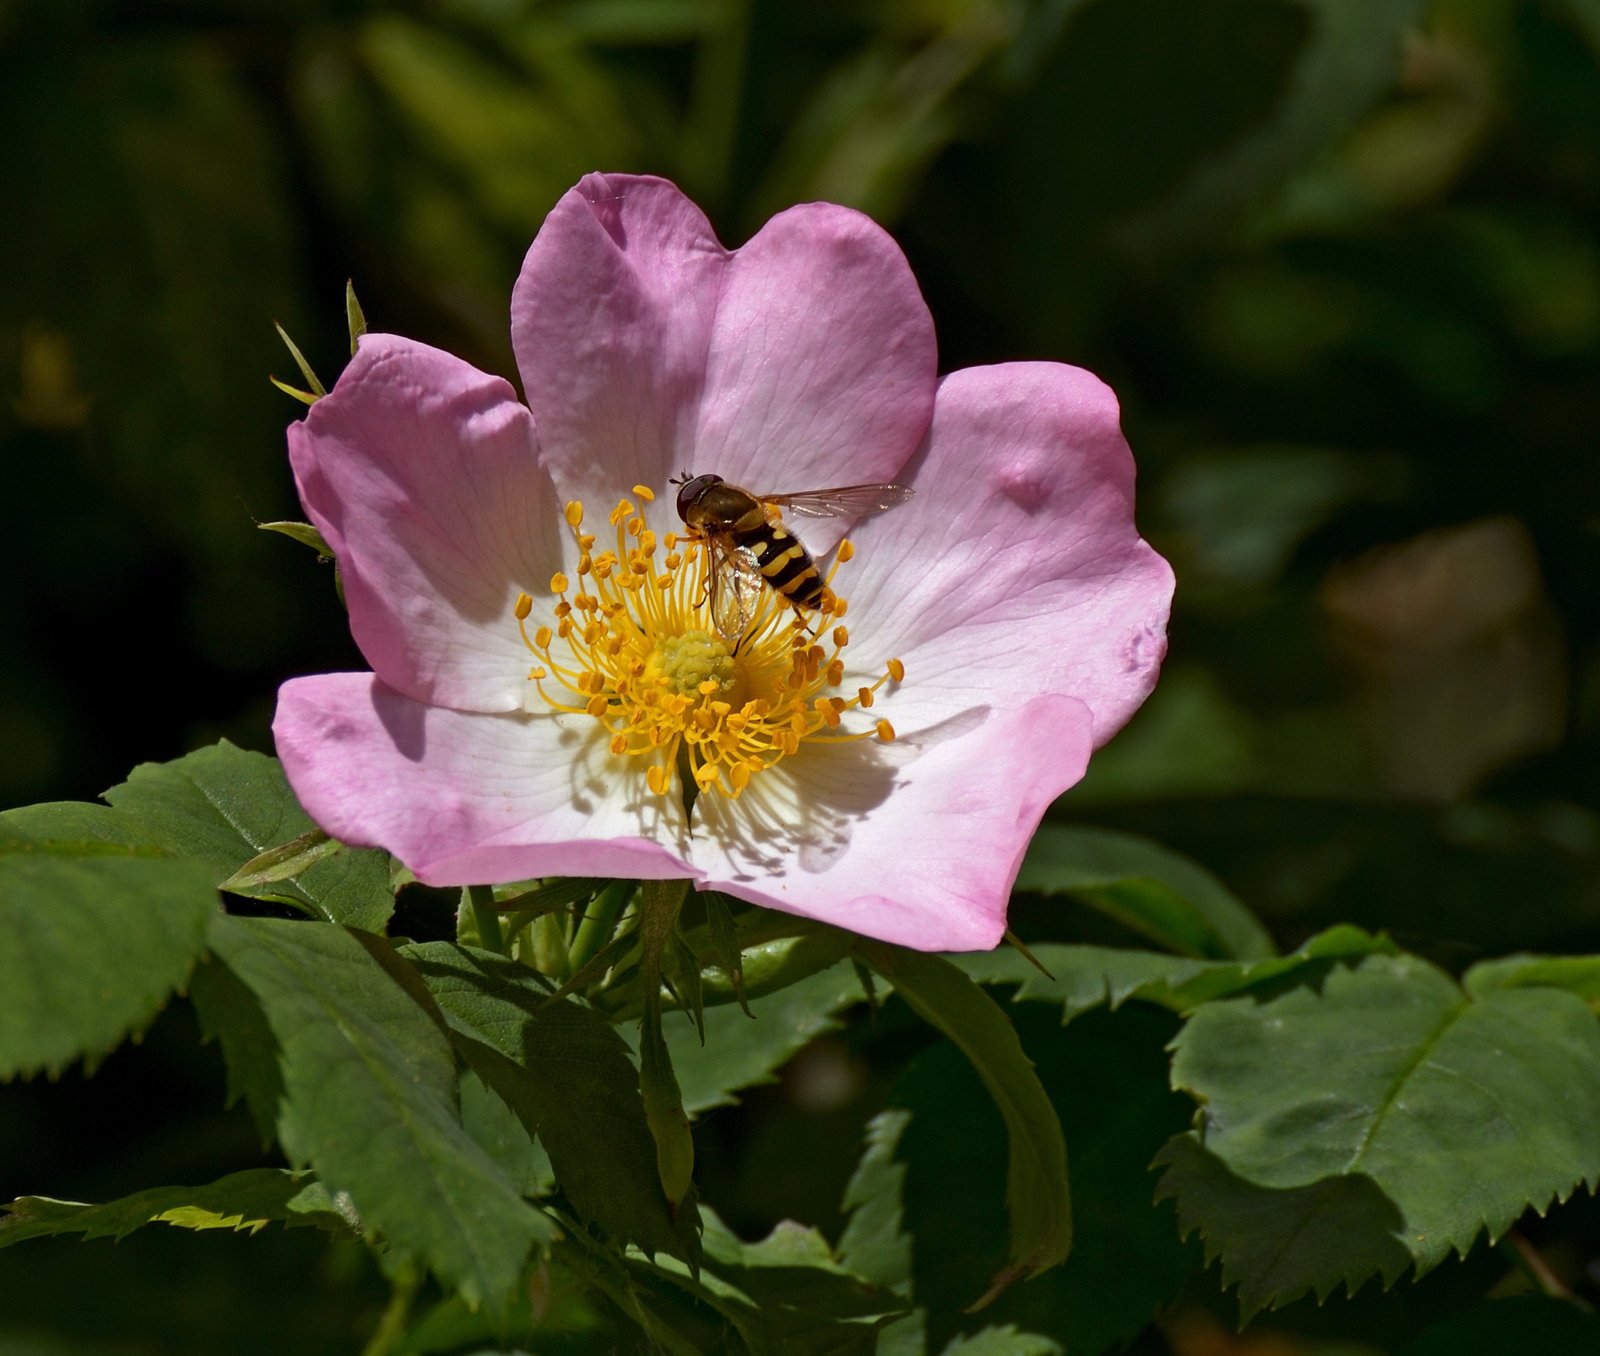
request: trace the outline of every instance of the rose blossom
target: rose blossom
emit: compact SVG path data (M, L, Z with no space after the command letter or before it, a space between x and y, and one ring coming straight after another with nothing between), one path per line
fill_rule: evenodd
M512 297L512 334L527 397L444 352L393 335L368 335L334 388L289 433L291 459L304 505L339 560L354 638L374 671L301 677L282 686L274 730L289 781L312 817L340 841L389 849L427 884L450 885L565 875L676 879L920 949L984 949L998 942L1019 860L1045 809L1152 689L1162 656L1173 577L1132 524L1134 470L1111 391L1082 369L1034 361L937 374L932 321L897 245L862 214L814 203L779 214L738 251L723 249L700 211L667 181L591 174L557 204L531 247ZM705 547L671 514L673 475L715 473L760 495L879 481L915 489L903 507L855 522L789 521L830 579L830 601L803 619L769 588L751 628L730 645L708 613Z

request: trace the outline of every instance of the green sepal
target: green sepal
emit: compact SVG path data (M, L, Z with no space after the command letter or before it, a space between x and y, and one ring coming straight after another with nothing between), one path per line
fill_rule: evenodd
M288 349L309 389L305 391L299 391L284 384L274 377L269 378L278 389L309 405L326 395L326 388L314 372L301 351L280 324L274 321L274 328L279 337Z
M267 885L294 878L318 862L343 850L344 846L319 829L313 829L296 838L258 854L219 884L218 889L247 896Z
M367 322L353 287L353 280L347 279L344 302L350 345L350 353L353 358L356 354L360 338L368 332Z
M310 523L288 520L261 522L256 524L257 529L283 535L312 549L324 560L334 560L333 552L318 529Z

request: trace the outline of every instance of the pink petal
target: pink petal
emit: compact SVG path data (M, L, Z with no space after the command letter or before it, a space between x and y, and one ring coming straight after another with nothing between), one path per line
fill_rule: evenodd
M931 318L902 252L887 233L861 213L829 204L806 204L775 217L731 258L717 309L694 453L696 472L712 471L759 493L781 493L895 479L929 426L936 380L936 346ZM808 524L804 540L816 552L831 549L841 533L833 522Z
M483 711L520 710L530 661L512 611L519 590L543 594L560 562L559 516L548 479L539 464L533 423L509 384L431 347L389 335L368 335L332 391L289 431L290 454L302 501L339 561L353 637L384 682L418 700Z
M558 203L529 252L513 299L513 338L549 467L564 496L579 496L603 511L637 482L663 493L670 475L713 472L766 494L893 478L915 449L930 417L937 361L931 319L903 256L890 237L864 215L825 203L800 206L775 218L736 253L723 250L700 212L671 185L657 179L590 175ZM838 537L837 525L823 522L807 536L814 549L827 550Z
M656 178L590 174L554 207L526 256L512 299L512 339L530 407L535 414L548 465L564 497L582 497L591 511L604 513L637 482L659 490L694 458L694 430L714 312L728 257L700 210L672 184Z
M915 499L852 532L859 551L835 582L848 601L852 661L874 668L892 654L906 663L907 679L883 704L882 711L902 732L949 717L976 702L1012 705L1041 693L1069 693L1092 709L1097 746L1122 725L1153 688L1163 656L1174 579L1167 563L1139 538L1133 518L1133 461L1119 428L1116 398L1100 380L1079 369L1048 363L1022 363L958 371L941 382L930 434L914 466Z
M867 742L823 748L809 747L755 777L737 802L712 794L697 801L691 857L707 888L921 950L973 950L994 947L1003 933L1009 896L1026 846L1050 801L1082 777L1091 748L1090 712L1072 698L1046 695L1019 707L974 713L978 727L920 750Z
M412 701L365 672L295 678L281 688L273 727L277 750L294 791L313 820L341 842L390 850L428 885L457 885L560 875L666 879L696 875L684 857L682 808L645 788L643 770L609 754L600 725L586 717L566 727L557 717L502 715L453 711Z

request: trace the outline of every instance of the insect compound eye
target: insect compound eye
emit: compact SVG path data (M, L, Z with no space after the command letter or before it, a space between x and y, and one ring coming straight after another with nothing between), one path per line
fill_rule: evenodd
M712 474L707 474L684 479L677 496L676 506L679 516L686 519L690 509L706 491L716 484L722 483L722 477Z

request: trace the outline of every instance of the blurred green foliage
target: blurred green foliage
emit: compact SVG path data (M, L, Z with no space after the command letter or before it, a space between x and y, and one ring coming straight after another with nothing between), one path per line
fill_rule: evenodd
M408 333L511 376L506 303L524 249L557 196L588 169L651 171L676 179L735 244L785 204L824 197L873 212L905 245L937 318L946 368L1029 356L1079 363L1113 383L1141 466L1141 525L1179 571L1171 657L1160 691L1058 813L1140 832L1194 855L1293 943L1335 920L1391 929L1453 970L1507 948L1600 950L1600 380L1600 6L1588 0L313 0L0 0L0 443L7 509L0 541L0 805L97 794L145 759L167 759L222 735L266 749L273 687L296 672L360 666L323 566L253 523L297 516L281 430L299 411L265 381L294 373L271 328L280 320L330 381L346 352L340 293L353 278L373 327ZM37 1351L163 1352L284 1349L285 1331L232 1305L295 1294L299 1350L349 1351L382 1302L366 1267L303 1238L207 1241L139 1236L118 1247L16 1249L0 1269L0 1345L31 1333ZM909 1053L892 1021L859 1039L838 1097L765 1089L702 1124L705 1195L736 1228L763 1229L782 1211L830 1227L863 1114L893 1098L860 1067L895 1068ZM99 1198L162 1179L172 1120L115 1126L111 1144L71 1129L153 1069L173 1111L221 1105L216 1054L167 1036L184 1012L162 1018L145 1049L114 1054L96 1085L4 1090L0 1198L40 1190ZM247 1127L190 1116L183 1162L211 1153L215 1175L252 1162ZM73 1296L147 1287L173 1298L114 1331ZM1100 925L1040 899L1018 909L1023 935L1078 937ZM1374 1342L1405 1341L1415 1330L1370 1297L1358 1302ZM1581 1254L1597 1228L1569 1211L1553 1242Z

